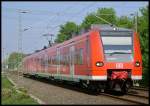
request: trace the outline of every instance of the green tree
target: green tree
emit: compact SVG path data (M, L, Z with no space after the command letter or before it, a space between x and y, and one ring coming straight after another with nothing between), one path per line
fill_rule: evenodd
M133 20L126 16L120 16L122 17L118 17L116 23L117 26L119 27L132 28L132 30L134 26L133 21Z
M8 59L8 67L9 69L13 69L17 68L20 64L22 60L25 55L21 53L14 52L12 53L11 53Z
M96 16L100 17L113 24L117 23L116 22L116 17L117 19L116 14L116 13L114 9L112 8L100 8L95 12L93 12L87 15L83 21L81 25L81 28L88 29L91 25L92 24L107 24L107 23L100 19L96 17Z
M68 22L64 25L61 25L59 33L57 36L57 40L56 38L55 42L60 43L71 38L73 34L77 34L78 32L78 25L77 25L73 22Z
M148 75L149 67L149 63L148 65L149 58L148 53L149 55L149 29L148 22L149 24L148 16L148 12L149 14L148 10L148 6L140 9L141 15L142 16L138 17L138 31L140 35L140 39L141 47L142 54L143 68L143 80L142 82L148 86L149 78L149 73Z

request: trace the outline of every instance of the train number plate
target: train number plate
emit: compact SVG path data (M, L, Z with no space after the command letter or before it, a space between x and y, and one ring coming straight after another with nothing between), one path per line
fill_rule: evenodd
M123 68L123 63L116 63L116 68Z

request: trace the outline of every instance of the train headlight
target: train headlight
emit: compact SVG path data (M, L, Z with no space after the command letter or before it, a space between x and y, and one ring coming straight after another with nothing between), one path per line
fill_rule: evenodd
M104 63L99 61L97 62L96 63L97 68L98 67L102 67L104 64Z
M139 67L140 66L140 62L138 61L136 61L135 64L136 67Z
M118 29L114 27L113 29L114 31Z

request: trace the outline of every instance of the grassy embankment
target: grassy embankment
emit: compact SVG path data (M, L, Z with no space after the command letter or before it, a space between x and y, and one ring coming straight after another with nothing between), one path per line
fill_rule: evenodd
M30 99L30 95L29 97L26 92L27 92L27 91L23 89L18 89L23 92L21 93L19 93L15 90L17 89L13 87L15 86L8 80L6 76L3 76L1 77L2 81L2 89L1 94L2 98L2 102L3 106L5 104L38 104L36 101L31 98Z

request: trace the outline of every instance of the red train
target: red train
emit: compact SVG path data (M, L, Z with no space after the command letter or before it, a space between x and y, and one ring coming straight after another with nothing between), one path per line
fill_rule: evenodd
M86 33L82 34L62 43L56 45L40 51L25 57L23 61L24 71L24 75L34 75L43 76L47 77L51 79L57 79L65 81L70 81L75 82L93 90L110 89L118 90L122 92L126 93L132 85L134 80L142 80L142 60L140 46L139 38L137 33L129 29L114 27L107 25L93 25Z

